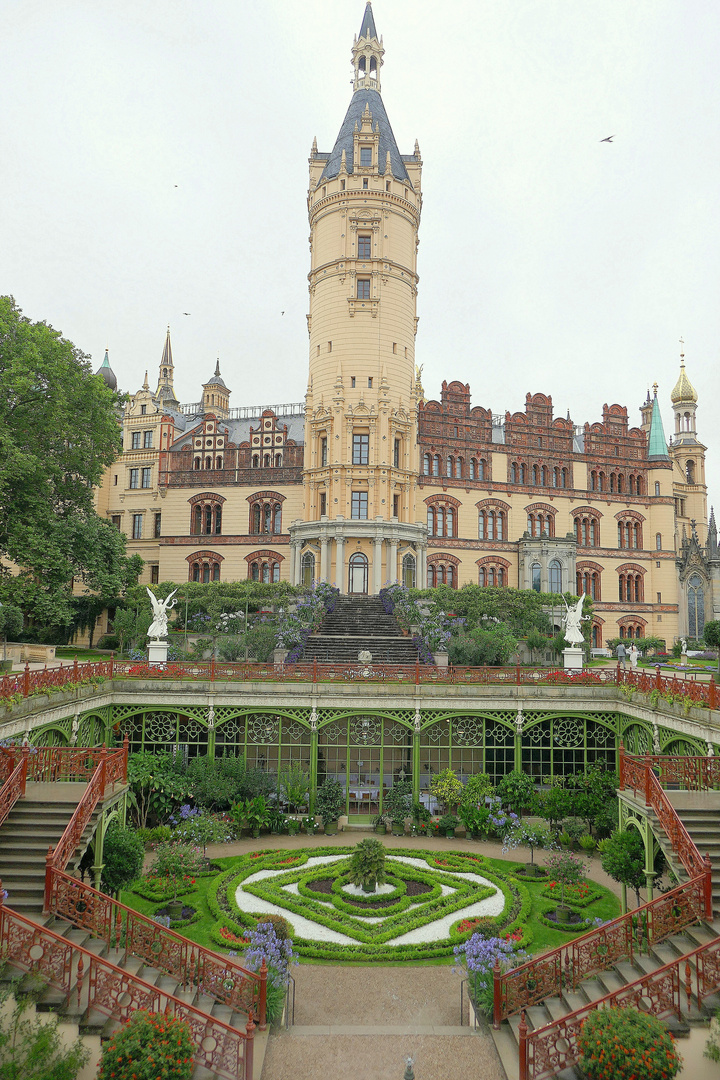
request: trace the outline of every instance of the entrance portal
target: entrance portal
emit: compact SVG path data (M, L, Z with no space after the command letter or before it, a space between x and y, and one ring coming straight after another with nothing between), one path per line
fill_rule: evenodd
M362 552L354 552L349 559L349 581L348 592L351 594L367 594L368 590L368 559Z

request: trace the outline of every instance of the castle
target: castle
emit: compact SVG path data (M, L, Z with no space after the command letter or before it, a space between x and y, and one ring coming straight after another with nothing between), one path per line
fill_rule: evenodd
M354 91L332 151L310 150L308 203L311 257L309 280L309 370L305 402L256 408L230 406L231 391L217 365L196 403L182 405L175 396L173 356L168 328L154 391L147 382L131 396L122 419L123 451L98 492L98 510L127 535L129 551L145 559L144 581L290 580L293 584L332 581L345 593L376 593L389 580L415 586L480 584L588 593L595 600L591 643L598 648L613 637L700 638L705 620L720 617L720 557L713 513L708 520L703 447L696 429L697 396L680 357L680 374L671 396L676 429L666 443L656 389L640 407L640 424L631 426L626 406L604 404L600 421L578 425L568 417L554 417L551 395L526 393L524 409L502 414L472 403L469 384L443 381L439 400L426 400L413 350L417 328L417 251L422 202L420 148L401 155L380 94L384 49L368 2L353 48ZM113 388L118 385L106 354L99 372Z

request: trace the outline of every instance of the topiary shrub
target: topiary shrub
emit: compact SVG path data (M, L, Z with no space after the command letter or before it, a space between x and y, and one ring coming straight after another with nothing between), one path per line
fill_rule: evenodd
M164 1014L137 1010L103 1047L97 1080L179 1080L190 1080L193 1072L195 1050L188 1023Z
M631 1008L604 1008L593 1012L583 1024L578 1040L579 1064L589 1080L605 1080L609 1075L614 1080L671 1080L677 1075L683 1060L676 1050L673 1041L662 1022L654 1016Z
M103 853L103 866L101 878L102 887L105 892L116 894L136 880L141 874L144 856L144 842L136 831L113 821L108 829L104 840Z
M366 839L357 844L350 861L349 877L353 884L362 887L365 892L375 892L376 885L385 883L385 849L381 842L373 839Z

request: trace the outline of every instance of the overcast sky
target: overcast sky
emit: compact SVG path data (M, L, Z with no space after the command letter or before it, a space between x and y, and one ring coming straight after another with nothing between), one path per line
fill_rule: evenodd
M720 505L720 239L718 235L720 6L716 0L375 0L374 15L386 49L382 93L401 153L411 153L417 137L424 160L417 351L427 397L437 397L443 377L470 383L474 403L499 411L523 409L526 391L551 393L556 412L579 422L600 420L603 402L627 404L633 425L648 388L657 381L667 437L673 430L669 394L679 374L679 338L684 338L688 374L699 394L698 433L708 446L710 501ZM106 346L122 389L135 390L148 370L154 388L167 323L171 327L178 397L195 402L218 357L235 406L301 401L307 384L307 160L314 135L321 150L331 150L351 95L350 47L363 17L363 0L4 0L0 50L0 292L12 293L29 318L48 321L100 363Z

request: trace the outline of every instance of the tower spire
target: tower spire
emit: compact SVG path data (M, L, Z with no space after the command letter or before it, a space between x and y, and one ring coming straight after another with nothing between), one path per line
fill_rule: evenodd
M175 394L173 382L174 376L174 369L169 324L168 326L162 356L160 363L158 383L156 395L164 406L174 408L178 406L179 402Z
M653 387L654 394L648 444L648 457L651 459L668 458L668 452L660 410L657 395L658 386L656 382Z
M359 36L353 40L352 57L355 74L354 79L354 90L365 89L380 91L380 68L383 63L384 49L382 43L382 39L378 39L370 0L367 1Z

